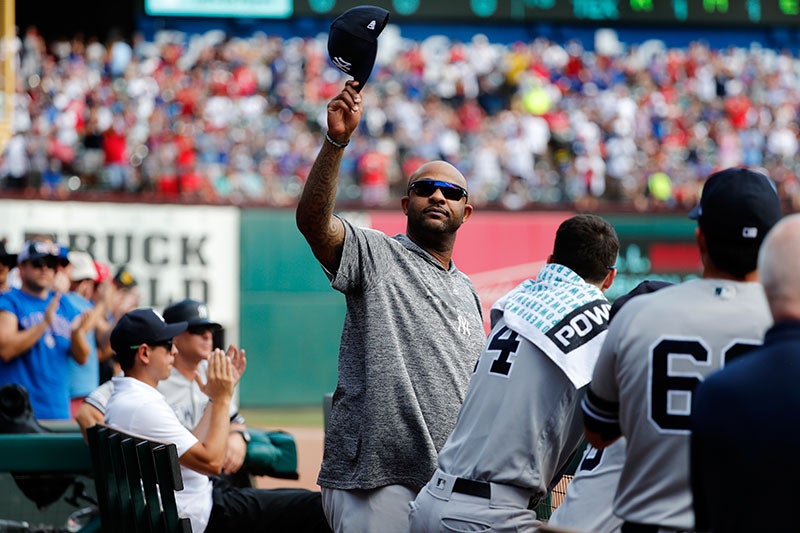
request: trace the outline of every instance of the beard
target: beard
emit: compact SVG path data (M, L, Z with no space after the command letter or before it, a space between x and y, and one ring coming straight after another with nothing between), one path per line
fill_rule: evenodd
M426 205L426 208L418 211L409 209L407 217L409 230L415 234L444 235L455 234L461 225L463 221L460 217L451 212L446 213L442 212L439 216L431 216L431 213L425 211L431 207Z

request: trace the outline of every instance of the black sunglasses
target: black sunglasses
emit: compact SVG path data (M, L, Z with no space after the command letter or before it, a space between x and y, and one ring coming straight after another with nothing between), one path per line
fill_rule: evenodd
M432 180L419 180L410 184L408 188L408 192L413 190L419 197L429 197L438 189L447 200L458 201L462 198L468 198L468 193L466 189L458 185L448 182Z
M197 325L193 326L189 326L187 329L187 332L194 335L202 335L208 331L212 331L212 327L205 325Z
M58 260L54 257L46 257L44 258L39 258L33 259L28 261L31 266L38 269L45 267L47 268L54 269L58 266Z

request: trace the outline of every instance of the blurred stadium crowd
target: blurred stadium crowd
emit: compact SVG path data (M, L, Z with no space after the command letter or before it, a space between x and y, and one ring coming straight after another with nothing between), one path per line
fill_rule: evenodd
M612 31L599 31L592 51L575 42L560 44L543 38L509 45L493 44L480 34L467 43L436 36L417 42L403 38L397 27L389 26L382 36L376 67L365 90L365 135L355 136L345 155L339 202L375 207L393 204L404 191L406 176L424 159L443 158L458 166L469 179L472 204L511 210L547 205L611 203L629 209L685 208L695 205L702 180L715 169L739 165L763 168L778 184L782 198L793 211L799 207L797 114L800 103L800 61L791 54L757 46L713 50L699 41L683 49L669 49L656 40L629 46L617 42ZM45 41L33 27L20 34L18 84L13 123L14 134L3 154L0 170L2 188L18 194L60 198L100 191L120 191L147 200L173 200L282 207L294 205L322 139L326 102L341 89L345 77L328 62L325 36L286 39L257 33L248 38L229 38L217 31L192 36L164 30L151 39Z

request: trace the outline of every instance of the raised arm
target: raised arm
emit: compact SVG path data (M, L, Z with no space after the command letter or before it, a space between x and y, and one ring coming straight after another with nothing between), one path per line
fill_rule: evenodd
M327 117L328 129L325 140L310 172L297 208L296 217L297 226L309 244L315 256L326 269L332 273L338 270L345 233L344 225L339 219L333 216L339 171L345 146L349 141L361 118L361 97L355 88L359 83L351 80L346 83L343 91L329 102L327 108Z

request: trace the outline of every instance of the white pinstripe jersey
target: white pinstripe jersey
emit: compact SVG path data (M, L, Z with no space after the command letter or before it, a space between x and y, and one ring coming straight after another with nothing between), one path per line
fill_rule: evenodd
M692 391L701 380L723 366L725 362L743 354L762 343L764 333L772 321L761 284L713 279L696 279L635 298L622 308L611 324L594 371L590 391L608 406L618 402L618 424L627 440L627 455L615 499L615 514L628 521L679 529L692 529L694 524L689 476L689 421ZM587 397L586 414L592 417L592 399Z

